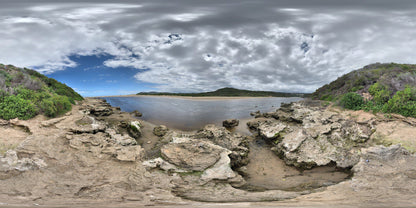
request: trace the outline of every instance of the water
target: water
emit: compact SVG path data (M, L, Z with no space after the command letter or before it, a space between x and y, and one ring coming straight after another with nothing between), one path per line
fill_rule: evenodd
M142 119L158 125L162 124L172 128L184 130L193 130L201 128L205 125L211 123L216 124L220 124L223 120L233 118L239 119L250 118L250 112L258 111L265 112L273 111L280 107L280 103L285 103L297 101L303 99L294 97L290 98L271 97L269 98L250 98L228 99L197 99L170 97L144 96L142 97L108 97L104 98L110 105L120 107L122 111L130 112L136 110L143 114Z

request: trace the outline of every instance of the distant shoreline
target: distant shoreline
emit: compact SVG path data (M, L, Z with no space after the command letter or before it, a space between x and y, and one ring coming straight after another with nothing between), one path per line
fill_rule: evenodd
M270 96L266 97L262 97L252 96L253 97L245 96L189 96L169 95L141 95L131 94L129 95L119 95L103 96L87 97L90 98L97 98L116 97L158 97L173 98L189 100L227 100L242 99L246 99L265 98L275 98L277 97Z

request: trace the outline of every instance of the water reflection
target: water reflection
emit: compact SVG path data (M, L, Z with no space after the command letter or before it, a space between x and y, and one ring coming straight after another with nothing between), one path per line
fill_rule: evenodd
M277 97L263 98L219 99L221 100L193 100L184 98L168 97L145 96L141 97L109 97L103 98L113 106L119 106L123 111L130 112L136 110L140 111L143 115L142 119L157 124L162 124L172 128L175 128L183 130L191 130L198 129L209 123L220 124L220 122L226 119L233 118L241 119L250 117L249 113L255 111L267 112L272 111L278 108L282 102L285 103L301 100L303 98L281 98Z

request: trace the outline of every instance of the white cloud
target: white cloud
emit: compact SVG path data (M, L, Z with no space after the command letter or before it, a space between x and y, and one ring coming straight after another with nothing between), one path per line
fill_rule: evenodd
M416 46L415 13L414 7L409 7L407 11L391 11L387 8L370 7L362 8L329 6L326 2L321 4L323 9L315 6L298 6L307 4L281 4L266 1L257 3L221 4L209 4L182 0L175 3L155 0L154 2L124 4L82 3L72 3L58 4L53 2L41 4L29 4L25 9L20 7L0 8L0 41L0 62L28 67L37 66L39 71L49 73L77 65L67 57L75 55L109 54L115 57L104 62L105 66L115 68L123 66L141 69L135 76L137 80L159 84L158 88L162 91L205 91L227 86L247 89L285 91L311 91L345 73L374 62L402 62L415 63L416 57L413 51Z

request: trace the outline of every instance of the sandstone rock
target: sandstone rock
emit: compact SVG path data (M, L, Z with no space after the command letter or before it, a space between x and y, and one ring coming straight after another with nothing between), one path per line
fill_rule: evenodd
M126 146L128 147L123 147L119 150L116 153L116 158L121 161L133 162L140 159L143 149L139 146Z
M127 128L129 135L136 139L139 139L140 138L142 134L141 129L141 123L138 121L133 121L129 123L131 124L127 127Z
M205 180L206 181L215 179L218 180L225 180L233 178L237 176L237 174L231 169L230 164L231 161L228 155L230 152L225 151L220 154L220 159L210 168L205 170L201 176L201 180Z
M342 119L338 113L315 107L307 107L300 102L287 105L277 111L279 115L278 121L272 120L258 120L257 123L250 124L252 128L258 130L260 136L266 139L274 141L275 145L272 149L280 156L282 157L287 164L302 168L308 169L317 166L324 166L333 163L342 168L353 167L359 160L358 153L361 146L365 146L365 142L371 137L372 131L371 124L365 123L360 124L352 120Z
M262 115L260 111L254 111L256 112L251 112L250 115L256 117L254 118L262 117Z
M273 140L271 139L275 139L279 137L281 132L283 132L283 130L288 126L280 122L273 122L271 123L267 122L259 125L258 129L259 133L259 135L266 139Z
M9 121L7 120L0 119L0 126L4 126L9 124Z
M16 151L12 150L8 150L3 157L0 153L0 172L5 172L14 170L21 171L25 171L37 169L46 167L47 165L43 160L35 157L36 158L18 158Z
M235 119L226 119L228 120L224 120L222 123L223 127L228 128L233 128L239 125L239 120Z
M47 121L42 121L41 124L43 127L48 127L56 124L60 122L65 119L67 118L65 117L59 117L61 118L57 118L46 120Z
M70 131L74 133L80 134L85 133L91 133L104 132L106 128L106 127L105 123L98 121L94 118L89 116L84 116L80 119L75 121L73 125L71 126L69 126ZM66 126L63 127L66 128Z
M107 128L105 132L108 133L111 138L112 139L118 144L125 146L130 145L136 145L137 143L137 141L133 138L126 134L122 135L123 134L118 134L115 129L111 128L108 129Z
M166 145L161 148L161 154L164 159L173 164L183 169L187 170L198 171L202 171L215 164L220 158L220 153L224 150L217 146L208 143L203 141L192 141L187 143L171 143Z
M167 126L162 125L155 127L153 130L153 134L159 137L162 137L166 135L166 133L170 130L166 127Z
M142 163L144 167L149 168L159 168L165 171L170 171L179 173L182 172L186 172L188 171L179 168L172 164L171 164L168 162L159 157L154 159L145 161Z
M142 117L142 113L136 110L135 110L131 112L132 115L136 117Z
M247 137L245 137L237 133L231 133L223 127L218 127L214 125L206 125L203 129L198 132L192 137L198 139L206 139L213 142L215 144L232 151L229 155L231 159L231 163L233 168L237 168L246 165L248 162L248 151L249 153L248 145L248 141Z

